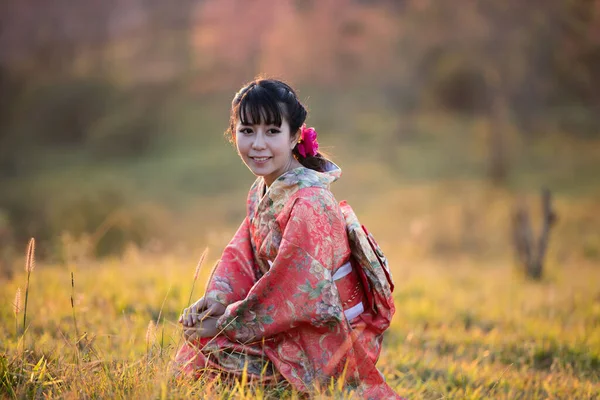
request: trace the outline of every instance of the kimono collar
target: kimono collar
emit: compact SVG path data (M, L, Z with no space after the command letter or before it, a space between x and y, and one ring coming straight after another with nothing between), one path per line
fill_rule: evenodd
M319 172L302 166L288 171L284 173L272 183L270 187L265 190L266 185L263 178L259 177L252 186L249 192L247 202L247 215L251 221L257 212L259 207L272 206L277 204L282 205L296 192L300 189L308 187L317 187L329 189L330 185L340 177L342 172L340 168L328 159L324 172Z

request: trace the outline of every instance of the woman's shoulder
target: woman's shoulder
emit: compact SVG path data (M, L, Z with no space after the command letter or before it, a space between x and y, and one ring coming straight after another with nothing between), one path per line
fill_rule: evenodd
M310 215L314 217L326 217L329 219L342 215L340 206L333 193L327 187L307 187L299 189L288 201L283 214L287 214L289 216L293 214ZM311 211L309 214L306 214L307 209Z
M330 190L322 187L307 187L299 190L289 199L285 206L277 216L276 219L279 224L282 231L290 227L287 225L291 222L295 223L293 230L299 230L301 231L307 227L312 227L324 224L329 227L339 227L343 225L343 214L339 204ZM324 234L328 229L318 230ZM309 230L314 231L314 229Z
M312 203L333 202L337 204L335 197L331 190L328 187L316 186L307 187L299 188L290 199L291 200L296 203L300 202L307 203Z
M311 187L316 187L329 188L332 183L338 179L341 174L341 169L331 162L330 169L325 171L317 171L303 166L289 170L278 178L273 185L287 188L295 187L297 189Z
M303 204L310 204L313 208L324 207L328 209L332 208L337 209L339 205L334 195L330 189L330 184L338 178L325 173L306 168L297 169L296 191L291 197L289 202L294 205Z

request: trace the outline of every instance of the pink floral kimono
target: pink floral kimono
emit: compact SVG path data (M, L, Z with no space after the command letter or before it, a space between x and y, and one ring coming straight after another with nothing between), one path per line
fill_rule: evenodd
M348 230L348 216L355 216L344 203L338 204L328 186L341 175L341 170L331 162L329 171L324 173L301 167L286 172L267 189L262 178L258 178L250 189L247 202L247 215L231 242L226 248L209 284L206 295L227 306L225 314L218 320L217 326L222 333L218 336L185 343L176 355L176 361L184 373L199 377L207 368L238 376L246 367L249 377L266 382L288 381L297 391L310 393L316 385L328 385L332 377L344 380L346 387L360 393L362 398L399 398L386 383L375 365L380 353L383 333L389 324L393 311L390 287L381 298L392 305L386 310L378 309L376 300L378 288L366 283L351 257Z

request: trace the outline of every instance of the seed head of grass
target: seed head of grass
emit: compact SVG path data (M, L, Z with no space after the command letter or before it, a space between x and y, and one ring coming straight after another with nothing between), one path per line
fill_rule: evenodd
M149 344L153 342L155 337L156 331L156 327L153 320L150 320L150 321L147 328L146 335L146 343Z
M26 323L28 300L29 294L30 276L35 267L35 239L32 237L30 240L27 248L26 257L25 269L27 273L26 285L25 290L25 298L23 312L23 339L27 327Z
M196 281L198 277L201 267L207 255L208 251L208 246L203 252L201 255L195 270L194 277L194 281Z
M28 245L26 255L26 259L25 270L29 273L33 271L35 267L35 239L31 238Z
M22 309L21 300L21 289L19 286L16 291L13 305L13 309L15 316L19 314L20 313Z

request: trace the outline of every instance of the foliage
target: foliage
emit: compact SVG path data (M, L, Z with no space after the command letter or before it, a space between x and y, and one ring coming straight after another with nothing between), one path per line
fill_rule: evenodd
M291 0L242 2L227 0L164 4L154 1L134 7L122 0L88 1L73 6L28 4L32 1L7 0L1 5L0 22L5 33L0 40L0 270L4 270L14 244L35 236L41 239L41 255L55 255L63 231L83 243L91 237L92 253L120 254L130 240L142 246L155 236L172 236L163 217L173 212L190 213L210 202L236 196L248 185L237 161L221 139L233 90L259 72L291 80L310 109L310 122L331 140L320 140L346 165L371 166L401 182L477 179L484 183L486 176L510 189L536 189L545 183L552 190L580 191L597 183L597 155L599 74L598 1L548 0L544 7L518 0L446 3L419 0L393 1L332 0L324 2ZM218 211L217 225L236 221L234 213ZM199 210L197 220L213 222L214 215ZM138 203L153 210L146 221ZM232 24L243 13L246 23ZM248 23L257 29L248 35Z
M23 243L32 235L40 239L40 256L60 257L60 237L65 233L79 241L91 240L91 254L121 254L129 241L143 247L155 239L174 245L179 242L189 246L204 239L206 230L197 227L232 226L239 225L246 191L253 179L221 134L226 124L228 97L218 98L208 102L175 95L167 101L163 110L164 124L170 130L156 137L156 145L135 157L92 157L85 145L65 151L46 151L43 157L36 157L26 149L22 151L24 158L34 158L38 165L28 163L29 172L0 182L0 236L7 259L16 241ZM385 192L399 186L416 185L414 189L445 182L448 193L457 190L452 186L466 180L483 193L488 185L485 178L487 147L492 122L486 117L460 118L453 114L435 113L415 113L405 119L386 107L386 93L367 95L359 88L344 95L306 87L301 92L312 98L309 124L318 128L321 144L342 168L345 175L333 189L353 202L361 202L369 197L363 187ZM506 133L511 167L509 179L499 202L509 202L511 195L536 191L544 184L561 197L593 193L598 181L598 142L592 139L576 138L562 132L548 133L542 138L524 139L512 131ZM486 207L483 199L481 204L466 204L461 212L466 221L476 220ZM494 229L500 229L502 247L508 242L507 227L502 225L481 233L489 236ZM433 249L444 249L452 239L441 239Z
M119 87L105 78L70 78L50 83L31 83L7 106L10 113L10 120L6 122L0 144L3 150L0 154L0 162L4 167L1 176L8 177L26 173L37 167L41 167L49 154L64 154L75 149L86 150L89 155L96 158L116 158L139 155L147 149L161 127L161 108L167 94L164 88L146 87L132 90Z

